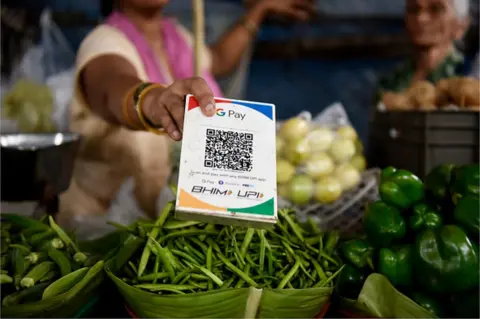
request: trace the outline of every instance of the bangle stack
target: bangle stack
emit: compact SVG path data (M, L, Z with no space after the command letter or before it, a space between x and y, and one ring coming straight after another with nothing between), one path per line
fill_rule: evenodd
M143 126L140 128L145 130L158 135L162 135L166 133L163 128L157 128L148 121L143 112L143 103L144 99L148 92L155 88L165 88L162 85L148 82L144 82L137 85L130 89L125 96L123 103L123 116L126 122L131 126L139 130L139 128L133 121L128 111L128 108L130 99L133 99L135 109L138 117Z

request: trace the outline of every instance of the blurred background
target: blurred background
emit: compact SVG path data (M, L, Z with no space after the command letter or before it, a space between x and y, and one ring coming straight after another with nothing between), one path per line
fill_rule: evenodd
M366 140L368 120L366 114L372 103L374 84L381 71L389 69L410 54L404 28L403 15L405 1L401 0L317 0L317 13L309 24L293 23L273 18L262 26L253 49L251 64L236 76L240 82L230 94L228 88L224 90L228 97L276 103L278 118L284 119L297 114L304 109L316 114L330 104L338 101L343 103L351 120L362 140ZM47 7L51 9L53 20L60 28L72 49L76 50L84 37L101 19L100 0L11 0L2 2L2 8L14 9L15 14L2 18L2 74L9 73L15 59L21 56L21 52L40 37L38 26L40 14ZM213 42L240 17L245 9L241 0L205 0L207 42ZM472 1L471 10L472 23L463 45L467 60L471 60L478 50L478 1ZM176 17L187 27L192 27L192 5L190 0L171 0L166 10L167 14Z

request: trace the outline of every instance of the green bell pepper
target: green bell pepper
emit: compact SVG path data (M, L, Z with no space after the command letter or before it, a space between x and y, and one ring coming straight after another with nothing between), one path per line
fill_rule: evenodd
M411 286L413 273L412 256L411 252L413 248L409 245L404 245L394 249L388 248L379 249L377 271L378 272L386 276L395 287L406 287Z
M428 229L421 233L417 236L413 253L413 263L417 281L425 290L435 293L456 293L466 291L479 285L479 262L478 253L474 245L469 239L466 233L459 227L455 225L447 225L435 230Z
M452 173L452 177L450 191L452 198L453 203L457 204L460 198L468 194L473 195L478 197L480 194L480 168L479 164L471 164L455 168Z
M368 205L364 215L364 229L371 244L377 247L388 247L393 242L403 239L406 233L406 223L399 211L394 207L389 205L383 201L379 200Z
M360 239L352 239L341 244L340 249L341 254L344 260L358 268L363 269L368 267L372 270L374 269L372 260L373 256L374 249L366 240Z
M335 289L336 294L344 298L353 299L357 299L359 295L364 283L366 278L366 274L362 271L352 265L346 264L342 270L337 281Z
M415 291L410 294L411 299L424 308L432 313L436 316L440 318L446 318L445 313L441 302L428 294L422 293L424 292Z
M453 216L456 223L463 227L469 234L477 238L480 232L480 202L479 197L471 195L466 195L459 200L454 210Z
M444 164L435 167L427 174L424 180L425 190L425 195L433 202L437 204L442 204L449 195L449 188L452 174L452 170L456 167L452 164Z
M421 203L423 204L418 204L414 206L412 214L409 219L409 226L413 231L418 232L424 229L433 229L438 228L442 226L443 221L442 217L439 212L438 212L427 204Z
M400 209L407 209L422 199L424 195L424 189L422 181L417 176L410 172L405 170L398 170L393 167L387 167L382 171L379 189L380 195L383 201Z

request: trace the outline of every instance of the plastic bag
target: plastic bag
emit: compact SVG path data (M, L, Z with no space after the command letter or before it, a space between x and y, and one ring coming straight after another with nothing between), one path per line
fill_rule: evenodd
M32 102L27 99L23 100L17 100L13 108L19 108L30 107L28 114L37 113L37 117L22 125L19 120L20 116L7 119L2 115L2 133L13 133L21 131L67 131L69 126L68 115L68 109L73 92L73 86L75 55L58 27L52 20L50 10L45 10L40 17L41 39L39 44L28 49L19 63L12 72L6 86L2 88L2 98L10 90L15 90L18 83L25 83L39 90L42 89L41 85L45 85L49 88L54 102L50 106L48 102ZM38 117L42 118L44 112L47 119L40 119L45 122L49 120L49 124L38 125ZM8 106L2 103L2 112ZM11 124L16 121L16 125Z

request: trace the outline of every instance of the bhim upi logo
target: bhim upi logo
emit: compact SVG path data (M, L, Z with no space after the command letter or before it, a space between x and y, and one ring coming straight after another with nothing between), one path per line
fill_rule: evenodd
M217 117L218 116L222 116L221 117L225 116L226 113L225 112L223 108L218 108L216 112Z

